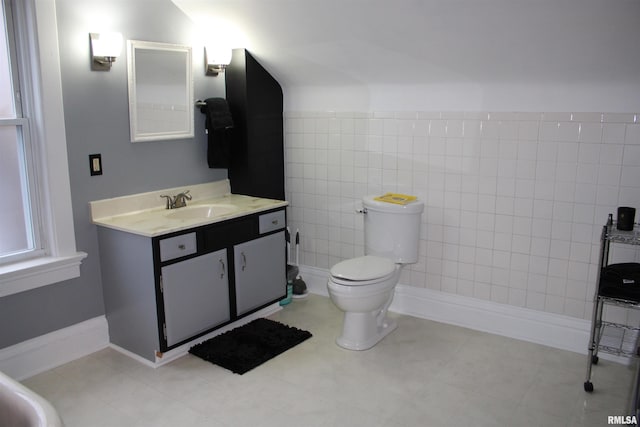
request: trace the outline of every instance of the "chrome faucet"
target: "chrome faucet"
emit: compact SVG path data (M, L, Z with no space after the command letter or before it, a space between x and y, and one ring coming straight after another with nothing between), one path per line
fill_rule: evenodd
M184 207L188 206L187 205L186 201L192 199L192 197L189 193L189 189L185 191L180 193L174 196L164 195L159 196L166 198L166 209L174 209Z

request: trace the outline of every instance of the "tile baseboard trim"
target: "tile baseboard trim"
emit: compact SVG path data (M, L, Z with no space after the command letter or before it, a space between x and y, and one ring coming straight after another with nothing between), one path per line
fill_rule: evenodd
M587 355L587 351L590 331L590 322L586 320L497 303L428 289L398 284L390 310L397 313L467 328L574 352ZM326 285L329 274L328 270L307 266L300 266L300 273L311 293L328 297L328 293ZM600 352L600 358L628 365L629 359Z
M105 316L99 316L28 340L0 350L0 371L19 381L85 356L107 347L109 343L108 325Z
M433 290L402 285L398 284L391 310L396 312L494 334L565 350L586 354L590 331L590 323L585 320L482 300Z

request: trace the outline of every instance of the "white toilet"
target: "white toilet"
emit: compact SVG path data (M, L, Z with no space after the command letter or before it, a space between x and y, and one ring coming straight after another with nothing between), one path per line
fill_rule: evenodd
M365 256L342 261L331 268L329 281L327 285L330 298L338 308L345 312L342 333L335 341L339 346L351 350L365 350L371 348L397 327L395 321L386 317L387 311L393 299L395 286L398 282L403 265L417 262L421 215L424 209L424 203L417 200L404 205L374 200L374 196L365 196L363 202L365 245Z

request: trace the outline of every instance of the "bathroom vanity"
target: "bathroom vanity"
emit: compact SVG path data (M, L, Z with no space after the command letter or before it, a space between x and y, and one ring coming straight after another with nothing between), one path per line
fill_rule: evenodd
M169 210L163 208L159 195L147 194L140 196L156 202L154 208L109 215L108 201L113 207L114 200L91 202L93 222L98 225L98 232L106 315L109 326L110 342L153 362L165 352L277 302L286 296L286 258L285 235L287 202L247 196L226 194L221 196L206 190L211 194L195 198L187 207ZM127 208L114 208L120 213ZM199 187L194 193L203 193Z

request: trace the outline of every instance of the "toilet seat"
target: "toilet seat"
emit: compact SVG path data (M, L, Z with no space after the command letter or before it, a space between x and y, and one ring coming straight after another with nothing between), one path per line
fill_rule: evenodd
M358 286L374 284L388 279L396 273L396 266L390 259L368 255L343 261L333 266L330 271L332 281L337 284L347 286Z

